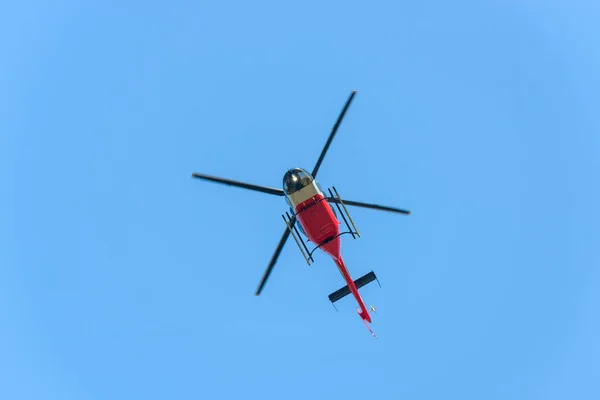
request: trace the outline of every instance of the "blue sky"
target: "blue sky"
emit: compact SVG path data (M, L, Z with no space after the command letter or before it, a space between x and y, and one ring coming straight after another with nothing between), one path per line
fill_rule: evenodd
M65 0L57 2L25 1L3 6L0 18L0 183L0 397L4 399L305 399L338 398L355 399L596 399L600 397L600 298L599 217L600 95L599 6L592 1L316 2L289 4L282 2L124 2L120 5ZM332 261L321 253L309 268L292 241L288 242L261 297L252 295L284 229L281 214L287 207L281 198L193 180L194 171L278 187L286 169L298 166L311 169L346 98L356 88L357 95L318 175L323 187L335 185L342 197L412 209L410 217L354 208L350 210L363 238L342 240L343 255L355 279L374 268L381 282L360 289L366 304L378 306L372 327L379 337L374 341L359 319L350 296L340 302L336 313L326 296L344 284Z

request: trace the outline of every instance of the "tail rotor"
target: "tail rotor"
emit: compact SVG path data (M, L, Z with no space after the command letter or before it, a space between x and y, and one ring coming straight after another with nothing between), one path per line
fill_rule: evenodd
M362 310L358 307L357 306L357 311L362 320L369 331L373 336L375 338L377 338L376 334L374 333L369 324L367 320L363 314ZM372 305L370 311L374 311L375 307L373 306Z

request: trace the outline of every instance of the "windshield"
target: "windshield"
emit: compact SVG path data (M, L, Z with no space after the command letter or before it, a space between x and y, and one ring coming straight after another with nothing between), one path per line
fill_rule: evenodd
M313 181L312 176L306 171L300 168L295 168L287 171L283 179L283 189L286 195L289 195L296 192L306 186L310 185Z

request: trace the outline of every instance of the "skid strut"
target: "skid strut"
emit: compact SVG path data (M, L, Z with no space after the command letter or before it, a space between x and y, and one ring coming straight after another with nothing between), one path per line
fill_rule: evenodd
M351 234L354 239L356 239L355 234L360 238L360 234L357 229L346 207L338 193L334 185L333 190L335 193L335 197L331 190L331 188L327 188L331 197L338 200L334 202L343 219ZM346 219L346 215L350 221L352 228ZM343 213L340 207L340 203L343 208L344 212ZM353 232L352 227L354 230Z

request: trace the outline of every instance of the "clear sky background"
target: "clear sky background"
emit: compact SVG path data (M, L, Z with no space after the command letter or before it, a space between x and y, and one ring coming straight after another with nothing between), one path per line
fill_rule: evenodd
M86 399L600 399L599 136L600 7L596 1L452 1L164 2L132 1L115 3L67 0L7 2L0 15L0 399ZM354 279L374 269L381 282L360 289L366 304L378 306L372 327L379 337L373 340L356 313L351 296L339 302L337 313L326 297L344 284L332 261L321 253L309 268L292 240L288 242L261 297L252 295L283 231L284 198L193 180L194 171L279 187L286 168L312 168L344 102L354 88L357 95L319 173L322 187L336 186L342 197L412 209L410 217L354 208L350 210L363 238L343 238L343 253Z

